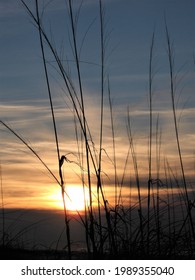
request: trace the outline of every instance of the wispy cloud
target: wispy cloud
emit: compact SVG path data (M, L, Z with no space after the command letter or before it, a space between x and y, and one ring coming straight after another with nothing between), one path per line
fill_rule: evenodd
M18 203L32 196L39 202L50 193L48 189L51 185L58 187L57 185L45 169L29 151L11 135L1 127L1 141L0 145L1 151L1 161L3 173L3 185L6 190L7 201L11 204L14 200ZM22 104L1 104L1 114L28 142L34 148L56 176L58 176L58 164L56 154L55 144L49 107L44 100L39 104ZM66 154L69 161L64 164L64 172L66 180L66 184L70 185L75 184L79 185L81 181L79 163L77 155L78 151L74 133L74 124L72 112L62 106L57 109L56 114L59 124L61 153ZM153 129L153 171L155 174L155 156L156 126L155 119L159 114L159 130L162 129L161 148L161 160L162 174L164 173L163 167L165 157L174 169L178 166L178 153L175 138L174 125L172 121L172 109L161 108L161 111L153 111L154 118ZM149 118L149 111L145 108L131 110L133 137L139 170L142 177L148 174L148 152ZM192 130L194 123L195 108L185 108L182 113L182 119L180 119L180 138L185 169L190 176L192 174L194 158L192 154L195 137ZM126 127L126 113L117 107L114 113L115 117L115 140L118 178L120 183L125 166L129 144ZM112 135L110 124L109 108L105 107L105 118L103 135L104 137L102 159L102 167L104 171L104 183L110 186L114 185L113 177L114 172L113 157ZM96 148L98 153L99 137L99 107L92 102L93 98L89 98L86 103L88 109L87 115ZM133 169L132 154L129 155L128 170L133 175ZM128 184L129 180L126 176L123 184ZM44 203L48 203L43 199Z

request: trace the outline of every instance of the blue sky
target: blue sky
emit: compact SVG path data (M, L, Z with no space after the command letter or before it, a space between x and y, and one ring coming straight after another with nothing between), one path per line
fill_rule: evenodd
M148 82L149 52L153 30L155 30L155 38L154 61L153 69L155 73L154 84L154 123L159 113L160 123L162 131L163 155L169 156L171 163L176 166L174 135L171 107L170 87L169 83L167 49L164 20L165 16L175 51L175 72L178 73L176 100L178 100L178 118L181 114L180 125L182 150L186 161L186 169L192 172L194 159L192 154L195 137L194 132L195 100L194 94L195 84L193 53L195 53L195 21L194 16L195 2L191 0L149 0L145 1L129 0L103 0L105 11L105 31L109 40L106 49L106 72L109 76L113 103L116 139L118 147L118 167L121 173L125 165L123 155L127 153L126 111L129 104L130 106L137 153L140 157L140 168L147 173L147 168L142 166L147 161L148 117ZM13 0L8 1L0 0L0 25L0 119L6 122L30 143L56 172L54 142L48 98L41 56L38 33L29 16L20 2ZM81 68L87 114L94 139L98 141L99 108L100 100L100 50L98 1L92 0L84 0L80 15L77 33L78 37L78 43L82 47L81 54ZM2 140L0 145L1 149L0 156L4 173L4 183L11 187L22 182L32 171L28 167L37 168L39 176L33 178L33 186L28 182L29 187L34 195L34 186L40 181L47 184L44 168L36 166L36 161L14 137L1 127L0 131ZM76 83L74 62L68 38L69 24L64 0L40 1L40 7L45 6L44 17L45 30L52 33L52 39L58 51L62 53L69 62L72 78ZM73 116L69 108L70 104L61 88L62 83L54 68L50 66L49 71L54 100L62 152L67 153L75 151ZM108 152L111 146L110 124L108 106L108 98L105 96L105 117L104 124L105 148ZM19 198L24 192L22 186L20 191L16 192L15 196ZM52 56L48 53L47 58L50 64L54 66ZM82 39L91 24L83 45ZM45 187L42 197L47 193L49 187ZM33 1L26 1L29 5L33 8ZM79 1L73 1L77 10Z
M120 91L126 92L132 89L139 89L140 83L136 82L136 76L146 77L146 87L147 85L149 47L154 26L156 31L156 42L157 70L162 74L167 73L166 47L164 21L164 14L166 15L167 21L172 38L174 42L176 55L176 63L179 67L187 63L187 71L193 71L192 58L195 46L194 25L194 16L193 18L194 5L194 1L121 1L113 0L111 1L104 1L106 14L107 28L107 32L111 32L109 44L107 49L108 63L108 70L110 75L113 80L123 78L123 83L114 83L112 89L116 88ZM40 92L43 86L43 72L41 68L41 57L38 39L38 35L29 17L21 5L20 1L1 1L1 69L1 97L5 102L9 98L12 100L27 100L33 98L37 92L36 98L41 96ZM96 47L99 42L97 32L98 18L97 1L84 1L78 29L80 35L84 34L91 22L95 20L89 32L83 47L82 58L90 62L98 63L99 59L99 48ZM50 3L46 8L45 14L49 16L49 20L46 18L46 23L50 22L53 33L54 40L57 41L57 47L66 37L66 14L64 1L57 0ZM70 49L66 41L64 49L70 54ZM89 77L90 70L86 73Z

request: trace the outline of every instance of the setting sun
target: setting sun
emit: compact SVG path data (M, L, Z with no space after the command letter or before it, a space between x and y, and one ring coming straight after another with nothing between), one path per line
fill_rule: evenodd
M83 190L83 188L79 186L67 186L66 189L65 201L66 205L66 209L70 211L83 211L85 208L86 203L87 205L88 199L84 193Z
M87 193L84 194L83 188L80 186L66 186L65 191L65 202L66 210L72 212L80 211L84 211L86 205L88 204L89 198ZM55 191L51 196L55 204L55 207L58 208L63 209L63 202L61 192L61 190Z

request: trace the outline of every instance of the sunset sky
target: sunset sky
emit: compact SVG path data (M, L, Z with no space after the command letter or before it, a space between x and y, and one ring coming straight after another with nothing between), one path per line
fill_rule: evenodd
M153 84L153 118L154 142L157 117L159 116L159 129L162 133L161 146L162 174L165 157L168 160L173 170L178 172L178 159L175 139L173 117L171 103L169 69L165 28L165 17L174 49L176 84L176 102L181 144L186 173L193 182L193 178L195 162L194 152L195 130L195 20L194 16L195 4L194 0L102 0L105 10L106 57L105 66L105 77L109 76L114 118L118 178L122 180L128 150L127 117L127 108L129 104L132 123L132 131L140 174L143 178L148 172L148 146L149 124L148 83L149 56L152 34L155 30L153 72L155 73ZM0 0L0 119L7 124L31 146L58 178L58 164L46 83L41 55L38 32L32 20L22 5L20 0ZM29 150L12 134L4 127L0 125L0 149L1 179L4 197L4 203L7 208L28 208L49 209L62 207L60 192L60 188L45 168ZM86 114L96 150L99 146L100 104L100 62L100 29L98 0L84 0L80 13L77 29L78 46L81 50L80 59ZM64 177L67 188L74 189L81 188L77 152L77 143L75 139L75 126L72 108L62 81L55 68L55 64L50 53L46 51L50 79L58 132L61 155L67 155L68 161L63 166ZM43 21L47 34L64 61L77 90L78 84L76 77L74 58L72 54L70 43L70 25L64 0L55 0L51 1L40 1L40 11L44 10ZM112 137L107 89L107 82L105 82L103 145L103 162L105 186L110 186L104 191L112 198L114 194L113 188ZM130 159L127 167L130 172L124 177L124 194L128 191L130 176L134 176ZM73 1L75 10L78 10L80 1ZM26 1L34 12L33 1ZM154 162L153 170L155 178L156 167ZM78 192L76 196L81 197L82 193ZM153 153L155 163L155 146ZM83 206L76 202L78 208Z

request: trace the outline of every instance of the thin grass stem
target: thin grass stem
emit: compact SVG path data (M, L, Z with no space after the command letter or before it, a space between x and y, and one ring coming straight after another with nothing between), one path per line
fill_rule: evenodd
M166 33L167 45L168 51L167 49L169 65L170 83L170 92L171 96L172 108L174 124L176 140L178 153L183 182L185 195L186 199L186 204L189 220L194 241L195 241L195 233L193 221L191 211L190 203L187 186L185 173L182 155L180 142L179 135L177 118L176 114L175 97L175 89L174 68L174 57L173 46L172 46L169 32L167 24L165 18L165 27Z

